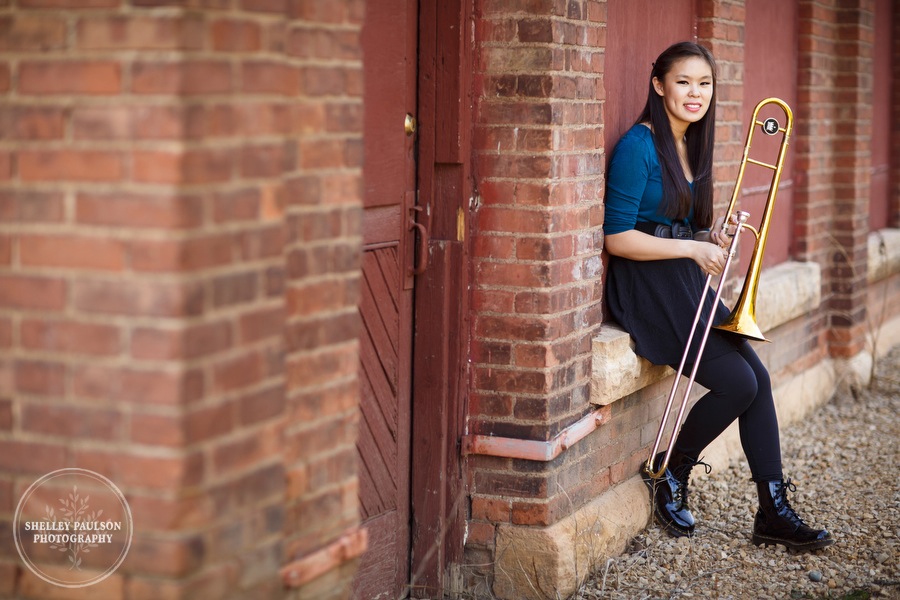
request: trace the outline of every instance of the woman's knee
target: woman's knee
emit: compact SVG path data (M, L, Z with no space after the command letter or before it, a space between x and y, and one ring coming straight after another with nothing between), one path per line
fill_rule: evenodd
M723 400L734 404L740 413L753 403L761 387L757 373L738 353L726 355L727 360L714 360L705 365L698 372L698 382L712 392L716 396Z

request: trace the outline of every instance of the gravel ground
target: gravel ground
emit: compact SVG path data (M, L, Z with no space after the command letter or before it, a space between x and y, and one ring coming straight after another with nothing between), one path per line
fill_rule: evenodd
M860 600L868 598L900 598L900 415L900 347L880 360L874 388L839 394L804 422L781 428L785 473L797 483L797 492L789 496L795 509L810 525L829 528L837 543L815 553L789 553L782 547L755 547L750 541L753 519L757 504L755 486L749 479L749 470L744 459L696 478L691 487L691 506L698 523L694 538L671 538L654 525L633 540L624 554L610 561L572 597L577 600L622 599L703 598L728 599L833 598Z

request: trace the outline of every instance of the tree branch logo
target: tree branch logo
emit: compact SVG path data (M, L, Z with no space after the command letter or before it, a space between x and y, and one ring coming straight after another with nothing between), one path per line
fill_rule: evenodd
M25 564L33 573L45 581L58 586L74 588L96 584L110 576L123 562L131 544L133 525L130 509L123 494L110 480L99 474L85 469L68 468L52 472L34 482L22 496L16 510L13 529L17 551Z

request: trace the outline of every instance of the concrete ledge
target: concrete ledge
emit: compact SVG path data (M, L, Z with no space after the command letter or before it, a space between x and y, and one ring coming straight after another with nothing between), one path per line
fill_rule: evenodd
M821 304L821 269L819 263L787 261L765 270L761 273L756 305L757 309L757 320L761 330L766 332L816 309Z
M549 527L538 528L501 524L497 531L494 594L499 600L544 600L555 597L568 598L593 569L597 569L610 557L622 553L628 541L647 526L650 516L649 493L638 475L631 478L606 492L568 517ZM854 361L847 361L846 367L827 360L783 383L774 390L781 427L796 421L831 399L843 368L852 368ZM736 423L719 437L704 453L704 460L717 469L725 468L730 459L743 455Z
M496 538L496 557L493 593L500 600L543 600L569 597L593 570L607 558L623 552L629 539L646 527L650 514L649 497L645 486L639 477L635 476L606 492L556 524L541 528L507 525L499 525Z
M664 378L674 372L670 367L655 365L635 354L633 341L629 334L614 324L604 324L600 332L592 341L593 358L592 369L591 403L597 405L606 405Z
M868 263L867 278L870 283L883 279L893 274L900 272L900 229L887 228L868 234Z
M615 323L605 323L600 332L592 341L593 350L591 403L598 405L607 405L664 378L674 372L669 367L654 365L635 354L633 339ZM821 270L817 263L786 262L766 270L761 274L757 302L757 321L764 332L808 313L818 307L821 301Z
M609 490L554 525L540 528L502 524L497 527L493 594L500 600L543 600L556 597L565 598L572 594L591 572L602 566L607 559L624 551L628 541L647 526L650 518L649 494L639 476L635 476ZM867 354L863 354L846 361L825 360L817 365L782 382L774 391L780 426L784 427L801 419L831 398L845 377L865 377L867 373ZM743 455L736 423L723 433L704 453L704 460L717 469L723 468L732 459ZM900 342L900 316L886 324L884 354Z

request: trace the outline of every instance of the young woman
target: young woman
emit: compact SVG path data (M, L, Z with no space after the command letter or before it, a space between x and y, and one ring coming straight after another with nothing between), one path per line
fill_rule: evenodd
M707 275L718 275L724 267L730 236L720 231L724 216L713 222L713 186L712 177L716 92L716 67L710 51L694 43L682 42L667 48L652 66L647 103L636 124L622 136L612 155L607 174L605 247L611 256L606 289L610 314L634 339L637 353L654 363L676 367L681 359ZM701 451L737 418L742 446L760 497L751 539L754 544L783 544L790 549L814 550L833 544L829 531L808 527L788 503L787 492L796 488L783 478L778 427L768 372L745 339L713 328L701 357L695 381L709 390L691 409L674 443L671 459L663 476L657 481L642 473L650 489L655 519L668 533L677 536L692 535L696 523L688 505L688 483L691 469L698 465ZM700 333L695 334L686 372L696 359ZM709 293L699 327L703 328L714 298ZM729 312L720 302L713 321L725 319ZM663 452L654 459L659 465Z

